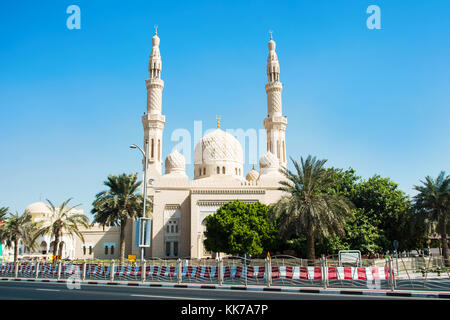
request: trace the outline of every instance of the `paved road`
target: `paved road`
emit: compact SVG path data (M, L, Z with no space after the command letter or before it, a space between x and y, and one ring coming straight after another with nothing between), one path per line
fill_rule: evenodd
M56 300L137 300L143 299L156 300L379 300L418 299L409 297L354 296L354 295L295 293L271 292L259 292L215 289L166 288L156 287L140 287L118 286L96 285L81 285L81 289L69 289L65 283L16 282L0 282L0 300L23 299Z

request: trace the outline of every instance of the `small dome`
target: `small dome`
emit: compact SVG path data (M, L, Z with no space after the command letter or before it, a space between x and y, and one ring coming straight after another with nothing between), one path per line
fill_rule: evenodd
M253 168L247 175L246 178L247 181L256 181L259 177L259 172L257 171Z
M260 167L263 168L277 168L279 165L279 161L278 159L274 154L269 151L267 153L260 158Z
M43 202L35 202L26 207L26 211L30 214L44 214L51 213L51 212L47 205Z
M185 160L184 156L175 149L173 152L168 155L165 161L165 170L166 174L173 172L185 171Z

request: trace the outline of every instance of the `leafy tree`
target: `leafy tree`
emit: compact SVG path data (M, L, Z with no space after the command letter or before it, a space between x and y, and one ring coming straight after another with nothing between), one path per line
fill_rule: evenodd
M54 238L53 251L53 255L62 255L62 248L60 245L58 253L58 245L63 235L66 234L71 236L76 235L84 242L83 234L79 230L80 225L88 229L89 225L89 218L83 214L76 214L71 211L82 204L71 206L67 204L73 199L71 198L65 201L57 208L50 200L46 199L48 203L48 207L51 213L49 219L39 223L35 238L36 238L42 235L48 235L52 238Z
M351 198L356 207L363 209L369 223L377 227L381 236L377 239L376 244L385 251L393 249L393 240L399 240L399 250L411 249L406 247L409 236L407 231L410 227L409 223L411 206L412 204L409 198L403 191L398 188L398 184L395 183L388 178L383 178L378 175L375 175L366 181L363 181L356 185L352 194Z
M287 193L287 196L283 196L274 207L274 212L276 216L280 218L280 230L281 234L284 238L300 234L305 234L307 242L307 258L311 260L315 259L315 240L345 234L345 220L352 215L352 209L353 205L346 197L339 193L327 192L335 182L333 178L333 171L326 170L324 167L326 160L318 160L314 157L308 156L305 161L301 156L301 164L291 158L297 172L293 172L286 168L280 170L287 180L280 181L281 187L278 189Z
M3 217L5 217L9 210L9 208L7 207L0 207L0 221L2 221Z
M31 247L35 246L34 242L34 238L32 233L35 229L35 224L32 222L31 217L26 211L24 214L20 215L18 213L10 215L2 224L0 228L0 242L6 242L7 247L14 247L14 264L17 260L18 256L18 250L19 242L21 239L25 246Z
M204 245L208 251L240 255L244 254L259 255L264 252L272 250L276 245L277 232L276 221L271 218L269 207L258 202L247 204L240 201L232 201L220 207L215 214L206 217L206 227Z
M120 225L120 263L123 264L125 255L125 234L126 226L128 221L142 216L143 212L143 195L137 192L142 181L137 181L138 177L137 173L129 174L124 174L116 176L110 174L104 184L110 189L98 193L93 203L93 208L91 211L94 216L94 221L104 226L115 226ZM151 208L151 202L147 201L147 205L146 212L150 212Z
M337 168L332 167L326 169L329 174L332 181L329 185L325 191L331 194L340 194L350 199L354 191L356 185L361 181L361 177L356 175L355 169L351 168L345 170Z
M450 265L448 249L447 230L448 222L448 218L450 211L450 175L446 176L444 171L441 171L436 179L434 179L429 176L425 177L425 181L420 181L422 184L413 188L419 192L414 198L415 202L415 207L420 210L432 220L437 223L437 229L441 236L442 248L442 252L446 266Z
M421 248L426 241L426 232L424 222L411 208L411 200L399 189L397 185L388 178L383 178L377 175L365 181L355 174L355 170L351 168L347 170L332 168L326 170L331 174L332 182L325 191L331 194L340 194L348 198L356 206L353 210L354 214L345 220L345 237L339 236L330 236L316 243L317 251L324 254L336 253L340 250L347 249L358 249L364 254L371 256L393 249L393 240L398 240L400 244L400 250L407 250ZM296 238L296 248L300 248L301 238Z

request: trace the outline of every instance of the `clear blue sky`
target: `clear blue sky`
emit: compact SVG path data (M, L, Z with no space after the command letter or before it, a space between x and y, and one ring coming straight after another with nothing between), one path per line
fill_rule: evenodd
M171 149L170 134L179 127L193 131L194 120L203 120L203 128L214 128L216 114L220 114L225 128L262 129L267 106L265 90L268 31L273 30L281 66L280 80L284 83L283 112L288 118L286 138L288 155L297 158L310 154L327 159L330 166L345 168L353 167L364 179L376 174L392 178L407 194L414 194L412 187L427 175L437 176L441 169L449 172L450 156L450 0L383 1L379 0L237 1L17 1L0 2L0 205L22 212L28 204L47 198L58 203L72 196L88 214L96 193L104 189L102 183L109 173L138 172L141 166L139 152L127 148L131 143L141 144L143 139L141 117L146 109L146 80L153 28L157 24L163 63L163 113L166 117L163 152L165 157ZM66 9L71 3L81 7L81 30L68 30ZM373 3L381 8L381 30L368 30L366 8ZM188 174L192 177L192 166L188 166Z

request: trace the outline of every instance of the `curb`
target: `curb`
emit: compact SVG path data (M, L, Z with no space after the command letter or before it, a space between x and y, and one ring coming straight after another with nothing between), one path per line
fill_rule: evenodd
M424 291L420 292L406 291L378 291L350 290L346 289L342 290L336 289L308 289L284 287L265 287L222 285L180 284L154 283L131 282L85 281L80 281L79 285L95 285L118 286L151 287L176 288L203 289L235 290L238 291L251 291L282 292L297 293L322 294L372 296L397 297L429 298L440 299L450 299L450 293L436 293ZM0 278L0 281L15 282L28 282L65 283L67 280L47 279L17 278Z

